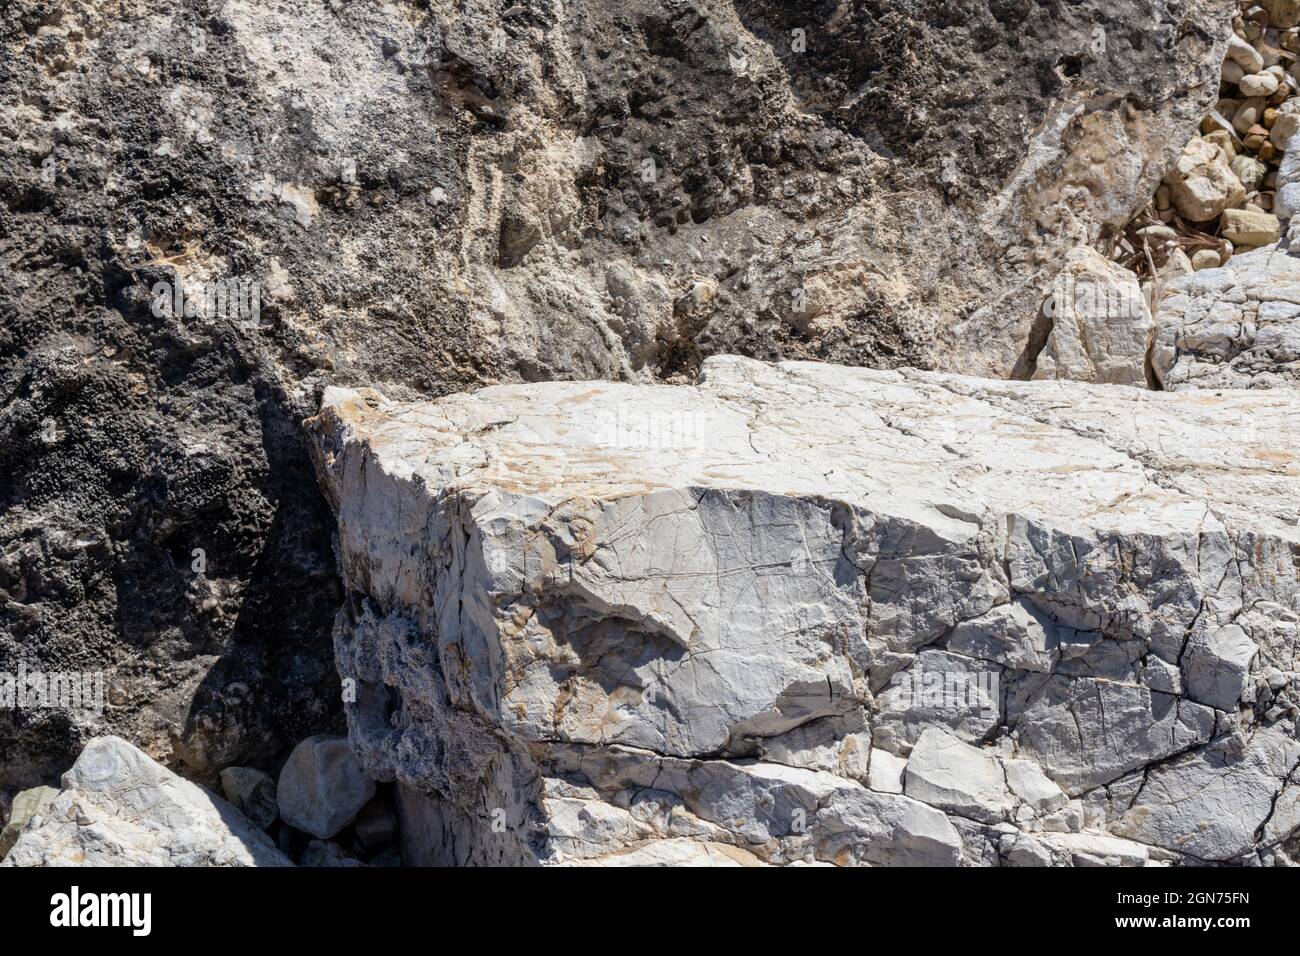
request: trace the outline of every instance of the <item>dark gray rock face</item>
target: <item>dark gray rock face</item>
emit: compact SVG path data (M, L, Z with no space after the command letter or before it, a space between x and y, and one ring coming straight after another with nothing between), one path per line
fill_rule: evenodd
M0 666L105 672L110 688L102 716L40 710L0 711L0 787L25 786L62 769L89 736L119 733L167 764L210 779L225 765L264 763L305 735L342 729L328 630L339 603L326 507L312 477L299 422L316 411L323 384L374 385L396 399L436 396L498 381L564 378L680 379L716 352L1025 376L1040 290L1068 247L1116 232L1150 193L1212 100L1227 34L1228 0L1051 3L1032 0L871 0L867 2L546 2L385 3L32 0L0 11L0 476ZM154 291L160 282L185 287L187 302L240 277L260 284L257 322L176 314Z

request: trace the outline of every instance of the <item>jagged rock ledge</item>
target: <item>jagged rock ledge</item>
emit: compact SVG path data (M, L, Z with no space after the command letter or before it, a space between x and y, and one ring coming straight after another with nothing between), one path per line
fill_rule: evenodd
M347 599L334 629L338 670L358 699L347 708L351 739L370 777L398 783L407 862L689 862L1021 865L1191 862L1294 863L1300 815L1300 743L1296 742L1300 537L1300 396L1291 389L1164 393L1062 382L1013 382L713 357L696 387L563 383L500 386L426 403L391 403L376 393L330 389L311 429L321 481L338 518L337 546Z

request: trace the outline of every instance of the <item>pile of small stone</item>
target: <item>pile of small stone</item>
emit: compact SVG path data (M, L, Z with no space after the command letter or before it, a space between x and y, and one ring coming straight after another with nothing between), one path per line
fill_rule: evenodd
M1226 263L1232 255L1277 242L1291 213L1284 188L1289 177L1283 163L1288 143L1300 130L1300 0L1244 0L1235 19L1223 68L1219 100L1157 190L1150 205L1131 223L1119 245L1118 257L1140 275L1164 280Z

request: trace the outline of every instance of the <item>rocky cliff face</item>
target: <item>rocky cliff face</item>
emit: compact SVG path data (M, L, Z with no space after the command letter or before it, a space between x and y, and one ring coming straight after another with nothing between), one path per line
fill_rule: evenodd
M1296 858L1296 507L1294 388L1300 355L1293 260L1276 244L1296 203L1296 5L1229 1L33 2L0 10L0 698L17 669L102 676L102 706L0 708L0 810L13 790L52 780L86 747L103 792L74 772L51 791L27 791L24 863L97 855L177 862L248 862L227 838L227 807L185 790L202 842L178 845L130 807L131 780L173 786L151 759L216 786L298 859L391 858L390 792L375 793L336 738L345 721L368 775L396 786L408 861L789 863L1285 862ZM77 815L125 820L69 845L62 825Z
M395 397L434 396L500 380L689 378L710 353L816 359L876 367L908 365L1004 375L1032 373L1026 341L1042 290L1067 246L1113 235L1147 197L1211 102L1228 32L1228 0L1161 0L1153 4L908 0L788 5L762 2L381 3L37 2L0 10L0 196L0 355L0 474L0 658L47 669L103 670L113 680L105 718L92 722L44 713L0 715L0 786L25 785L62 769L90 733L117 730L167 762L211 779L227 763L267 760L294 740L340 721L324 638L337 603L325 508L313 487L298 422L316 411L321 384L376 385ZM234 313L219 300L239 281L260 286L259 314Z
M725 845L758 862L1036 864L1098 861L1286 862L1300 814L1297 672L1300 546L1299 398L1292 389L1181 395L1065 383L1007 383L913 371L877 372L806 363L771 366L731 357L707 360L698 387L568 384L496 387L431 403L391 403L378 394L331 390L313 426L323 482L339 520L339 558L347 597L334 631L340 676L357 692L348 713L352 740L370 776L399 784L409 855L427 862L562 862L647 852L659 840L702 858Z

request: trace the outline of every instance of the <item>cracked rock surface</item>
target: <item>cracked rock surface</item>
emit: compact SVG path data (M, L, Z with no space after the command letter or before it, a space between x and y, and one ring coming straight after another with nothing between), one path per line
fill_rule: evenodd
M1164 388L1173 391L1190 388L1267 388L1300 386L1300 260L1283 249L1268 248L1236 256L1223 267L1205 270L1178 279L1165 290L1156 315L1156 333L1151 353L1153 370Z
M1152 333L1152 317L1135 276L1085 245L1067 252L1064 267L1054 280L1049 309L1051 325L1043 347L1035 359L1034 379L1052 379L1143 386L1147 384L1146 360Z
M1065 382L1000 382L933 373L712 357L692 388L591 382L500 386L430 402L395 402L372 390L330 389L311 428L320 479L338 520L337 548L346 599L334 632L338 671L358 692L347 713L351 740L372 779L397 782L407 862L534 863L649 861L972 865L1296 863L1300 800L1296 673L1300 636L1300 394L1287 389L1168 393Z

